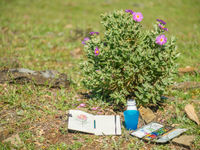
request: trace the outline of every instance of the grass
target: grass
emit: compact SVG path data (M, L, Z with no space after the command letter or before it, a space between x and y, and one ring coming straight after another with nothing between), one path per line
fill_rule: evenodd
M123 126L123 135L119 137L114 137L110 136L100 137L78 133L74 134L66 132L66 111L76 108L78 104L85 102L88 106L83 110L96 114L97 112L90 110L94 106L98 106L102 108L102 113L108 113L113 114L112 107L102 102L95 102L85 99L77 100L81 98L79 92L86 90L80 85L80 76L79 64L81 60L82 52L82 47L81 42L87 29L103 32L103 28L100 23L100 14L119 9L131 9L142 12L144 16L143 24L144 28L151 28L157 18L161 18L166 21L169 29L167 36L175 35L177 39L178 51L182 54L177 62L181 67L190 66L195 67L200 69L200 43L200 30L197 29L200 25L200 15L199 0L181 0L167 1L157 0L153 1L141 0L129 1L131 0L104 0L100 1L96 0L86 0L82 1L78 0L50 0L46 1L42 0L0 0L0 69L7 67L11 68L15 66L17 62L20 67L36 70L44 70L51 69L67 74L75 84L69 89L51 89L44 87L40 87L29 84L23 85L0 84L0 133L0 141L14 134L18 133L23 143L23 147L30 149L95 149L126 149L139 149L143 148L156 149L181 149L181 147L171 144L161 145L149 144L135 138L129 136ZM170 96L176 97L176 100L166 102L168 106L173 108L167 111L161 110L168 124L178 124L182 127L189 129L185 134L195 135L195 141L192 148L196 149L200 149L200 128L195 123L188 119L184 111L184 106L188 103L193 103L199 115L200 106L198 101L194 103L195 99L200 99L200 92L198 88L197 90L181 91L171 91ZM200 75L187 75L176 77L176 82L191 81L200 81ZM9 144L4 144L0 142L0 149L9 149ZM12 59L17 60L12 63ZM174 116L168 115L166 114L174 114Z

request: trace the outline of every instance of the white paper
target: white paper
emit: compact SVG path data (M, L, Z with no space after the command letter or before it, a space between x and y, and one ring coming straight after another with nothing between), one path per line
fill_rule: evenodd
M121 135L121 131L120 118L119 116L109 115L97 115L96 117L95 115L96 126L95 135Z
M97 116L78 110L69 110L68 129L71 130L79 131L83 132L90 133L97 135L121 135L121 129L120 116L108 115L95 115Z
M85 132L90 133L94 133L94 116L91 114L89 114L83 111L77 110L69 110L69 114L72 116L69 116L68 123L68 129L73 130Z

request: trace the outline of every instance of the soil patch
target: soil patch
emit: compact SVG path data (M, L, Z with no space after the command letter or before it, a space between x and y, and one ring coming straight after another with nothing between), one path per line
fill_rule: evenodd
M36 85L49 86L47 87L55 88L59 88L63 87L68 88L70 84L70 82L68 79L67 75L53 70L39 71L35 71L23 68L18 68L16 69L5 69L0 71L0 83L6 83L4 82L12 83L23 84L28 83L32 83Z

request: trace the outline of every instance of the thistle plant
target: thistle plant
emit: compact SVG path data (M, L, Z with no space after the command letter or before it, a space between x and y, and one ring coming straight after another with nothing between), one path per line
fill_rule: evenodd
M83 79L82 81L86 88L90 90L94 99L99 99L108 101L115 104L125 104L128 98L134 98L139 105L145 105L151 103L157 103L161 100L161 96L165 93L166 87L172 83L173 76L176 70L176 65L175 61L178 56L176 51L175 38L168 38L163 34L169 29L165 28L166 23L162 20L158 19L156 24L154 25L154 29L150 31L145 31L141 24L143 19L142 13L138 12L134 12L130 9L125 11L115 11L112 13L108 13L101 15L102 23L105 28L104 34L97 32L92 32L90 37L83 41L86 59L81 65L81 69L83 73Z

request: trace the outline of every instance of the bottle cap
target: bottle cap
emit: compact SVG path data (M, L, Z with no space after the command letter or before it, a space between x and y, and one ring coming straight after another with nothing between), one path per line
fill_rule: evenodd
M127 110L137 110L136 103L136 101L132 99L129 99L127 102Z
M136 103L135 100L131 99L130 98L127 102L127 105L134 105L135 107Z

